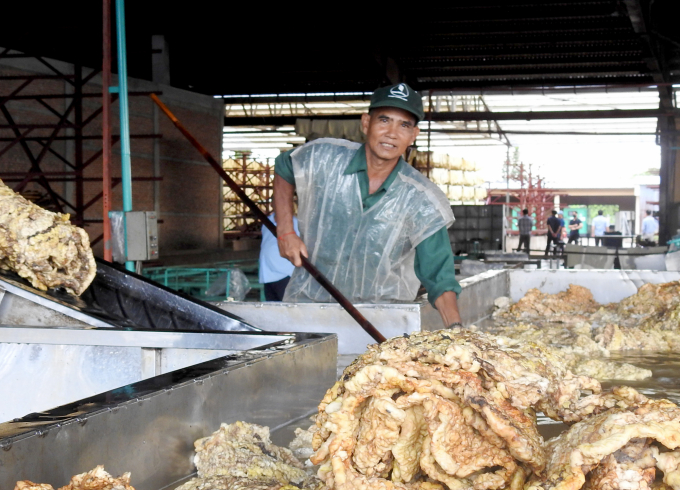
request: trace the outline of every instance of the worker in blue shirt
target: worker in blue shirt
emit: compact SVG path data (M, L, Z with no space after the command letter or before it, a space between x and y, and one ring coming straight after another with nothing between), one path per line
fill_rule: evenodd
M295 266L287 259L281 257L276 237L263 225L261 229L262 235L262 240L259 258L259 282L264 285L265 301L282 301L285 290ZM293 216L294 231L299 236L298 220ZM268 216L275 226L276 224L275 212Z

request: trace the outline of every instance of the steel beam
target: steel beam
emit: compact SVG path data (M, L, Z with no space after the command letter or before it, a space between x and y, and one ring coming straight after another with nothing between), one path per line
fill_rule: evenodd
M20 86L16 88L7 96L0 97L0 105L4 106L4 105L7 101L11 100L18 95L18 93L22 90L27 86L32 83L33 80L25 80Z
M521 90L526 89L536 92L543 89L547 91L551 89L572 91L574 87L584 87L586 91L592 87L603 87L603 93L607 86L634 87L656 85L650 74L629 72L624 75L613 75L609 73L605 78L595 73L582 74L575 78L568 78L576 74L553 75L549 77L541 78L531 75L526 77L514 78L510 76L488 80L484 78L463 78L459 80L450 80L445 77L433 79L418 78L418 83L414 84L414 88L421 90L431 89L436 90L452 90L464 92L468 89L472 95L477 91L483 91L481 95L490 94L494 90L515 93L522 93Z
M50 145L44 141L40 140L35 141L40 145L47 148L47 151L58 159L63 163L74 170L76 167L62 155L58 152L53 149Z
M75 77L74 92L75 98L73 99L74 107L74 117L76 127L74 131L74 141L75 145L74 158L74 165L76 174L75 191L75 222L81 222L84 218L84 211L83 207L84 201L83 163L83 134L82 130L83 124L83 104L82 91L83 85L82 66L79 64L74 65ZM47 142L48 149L51 142Z
M67 78L73 78L73 75L34 75L30 76L26 75L14 75L10 76L0 76L0 81L23 80L28 80L26 79L35 80L59 80Z
M539 95L562 93L572 94L589 93L635 92L657 91L657 87L670 84L658 84L652 82L648 83L638 83L579 86L574 85L564 86L495 86L436 88L431 90L433 95L520 95L541 94ZM283 104L325 102L357 102L370 100L371 92L355 92L353 93L327 93L271 94L227 95L220 97L226 105ZM423 97L428 96L430 90L421 88L420 93Z
M0 156L1 156L9 150L16 144L23 140L29 134L35 129L31 128L30 128L25 131L15 138L11 139L10 143L3 148L0 152Z
M73 98L75 94L36 94L34 95L8 96L8 99L15 100L33 100L37 98L42 99L64 99ZM147 96L154 94L162 95L162 92L158 91L132 91L127 93L130 96ZM90 92L80 94L82 98L101 98L101 93ZM31 83L33 80L29 80Z
M672 116L676 113L675 109L671 111L656 109L633 109L629 110L595 110L573 111L542 111L508 112L473 111L467 112L432 112L432 121L442 122L447 121L488 121L531 120L559 120L582 119L610 119L633 118L655 118L665 116ZM269 117L265 116L249 117L225 117L224 126L277 126L294 125L298 118L322 120L326 119L337 120L351 120L360 118L360 115L324 115L316 116L303 115L299 116L277 116Z
M516 80L531 80L535 85L544 81L569 80L568 84L574 84L574 82L587 77L624 77L630 79L640 77L646 67L643 62L628 62L576 63L562 65L558 63L541 65L509 66L495 66L491 69L482 65L466 67L462 70L452 67L434 70L422 71L414 69L412 78L417 80L421 84L436 82L443 82L448 83L478 81L489 82L512 83Z
M483 42L476 44L457 45L453 44L447 45L422 45L405 50L403 55L400 59L416 58L424 53L431 53L441 56L449 56L468 55L471 51L477 54L528 53L560 55L576 51L597 52L604 50L639 49L640 45L638 39L632 37L628 39L573 39L549 42L541 41L509 42L497 43Z
M545 53L476 54L472 55L457 55L435 54L403 59L402 64L407 70L460 71L466 69L487 70L491 68L508 69L528 68L533 69L542 67L565 66L593 66L602 67L604 62L610 66L620 67L623 63L630 64L640 64L641 50L611 51L596 52L574 51L565 54Z
M47 140L58 141L70 141L74 138L70 136L59 136L52 138L48 136L37 136L35 137L24 137L19 139L26 141L43 141ZM162 134L139 134L135 135L130 135L130 139L147 139L162 138ZM84 140L102 140L102 135L85 135L81 137ZM19 138L4 137L0 137L0 142L12 142ZM112 140L118 141L120 137L119 135L112 135Z
M25 139L16 127L12 129L16 139L19 139L19 143L31 164L31 171L41 171L40 166L40 161L46 152L41 152L42 157L38 159L34 156L31 150L28 146ZM54 191L47 180L43 177L39 179L39 181L41 186L45 188L59 212L63 212L63 209L59 200L58 194ZM7 121L11 125L15 124L14 120L4 104L0 104L0 110ZM67 110L61 120L61 122L65 121L74 105L72 103L69 110ZM57 129L51 136L45 139L51 142L59 129ZM14 190L21 189L26 185L22 181ZM28 181L32 180L27 177Z
M164 179L161 177L133 177L132 180L134 182L150 182L161 181ZM62 177L50 178L50 182L75 182L77 178L76 176L71 176L69 177ZM83 182L101 182L101 177L86 177L82 178ZM19 177L10 177L2 180L6 182L21 182L24 180ZM62 196L58 196L60 200L66 203L72 208L76 207L69 204ZM120 179L113 178L111 182L120 182Z

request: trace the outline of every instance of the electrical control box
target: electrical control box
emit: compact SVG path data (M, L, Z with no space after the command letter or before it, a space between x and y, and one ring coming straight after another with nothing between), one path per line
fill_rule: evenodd
M110 217L112 226L113 244L113 258L115 262L155 260L159 257L158 246L158 229L156 212L151 211L135 211L126 213L120 212L111 212ZM127 241L124 237L124 229L127 229Z

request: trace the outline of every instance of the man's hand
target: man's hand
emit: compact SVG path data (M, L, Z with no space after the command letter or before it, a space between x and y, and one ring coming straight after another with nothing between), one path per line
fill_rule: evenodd
M446 291L435 300L435 305L441 316L445 328L454 323L461 322L461 318L458 310L456 293L450 291Z
M302 241L296 234L294 230L293 209L293 200L295 187L279 176L275 176L274 183L274 209L276 214L278 243L280 255L290 261L297 267L302 266L301 255L308 257L308 253L305 245Z
M280 238L277 240L281 257L288 259L291 262L297 267L302 267L302 261L300 256L308 257L307 248L301 239L293 232L290 232L286 234L280 234Z

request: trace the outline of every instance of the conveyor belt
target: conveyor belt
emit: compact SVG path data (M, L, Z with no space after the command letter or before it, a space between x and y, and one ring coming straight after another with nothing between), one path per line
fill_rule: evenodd
M265 332L220 309L98 260L95 280L79 299L62 291L40 292L14 273L0 270L0 322L2 333L14 354L12 366L20 365L23 373L34 355L51 359L47 354L65 349L69 353L80 346L89 354L58 359L67 360L48 369L57 373L66 391L90 381L83 372L88 365L96 372L113 376L118 368L128 373L121 349L137 349L127 357L135 361L142 350L142 366L160 369L161 374L0 424L0 488L10 488L20 479L55 483L55 488L67 483L71 476L103 463L113 475L132 470L135 489L156 490L173 485L192 474L193 441L216 430L221 422L244 420L278 428L311 413L336 376L337 337L333 334L284 334ZM181 349L201 352L205 347L227 353L222 357L163 373L163 364L174 350L176 356L189 356ZM30 389L22 382L18 391L29 389L41 396L45 394L35 378ZM46 370L35 369L36 379Z
M337 337L333 334L295 334L289 343L262 349L245 351L167 373L42 412L30 414L0 425L0 489L11 489L18 480L52 483L55 489L67 483L71 476L103 464L114 476L131 470L133 486L138 490L157 490L169 488L184 480L196 470L192 462L194 440L211 434L223 422L230 423L240 420L276 428L285 426L314 412L325 391L336 380ZM269 332L256 335L278 337ZM221 333L226 336L239 334Z
M115 327L172 330L233 331L260 330L237 317L209 304L174 291L139 275L117 268L113 264L97 259L97 274L93 282L80 298L59 290L41 291L34 288L25 280L12 272L0 270L0 323L18 325L65 325L63 319L68 318L71 324L83 324L99 327Z

